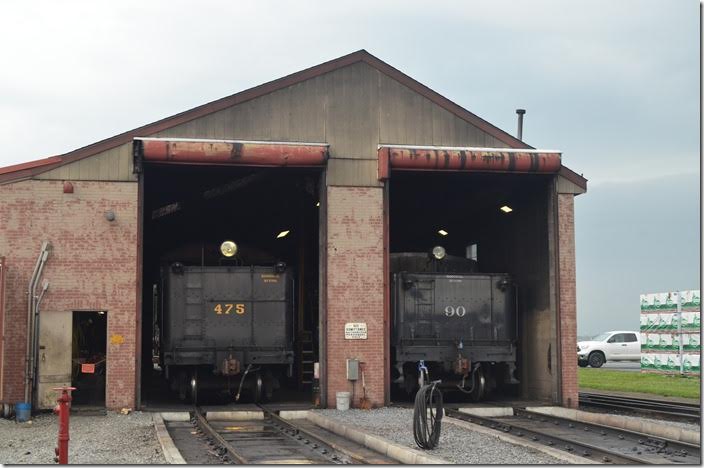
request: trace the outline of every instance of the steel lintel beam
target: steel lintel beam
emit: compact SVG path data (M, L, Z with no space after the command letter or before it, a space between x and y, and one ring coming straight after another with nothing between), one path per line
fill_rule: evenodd
M271 166L291 166L295 167L306 166L323 166L327 160L328 148L327 144L312 143L270 142L223 140L170 139L166 138L140 138L135 140L142 159L147 162L185 164Z
M410 170L456 171L491 172L536 173L558 173L561 168L561 153L557 151L545 150L532 150L501 148L453 148L397 146L381 146L379 150L379 167L378 174L380 181L390 177L390 169Z

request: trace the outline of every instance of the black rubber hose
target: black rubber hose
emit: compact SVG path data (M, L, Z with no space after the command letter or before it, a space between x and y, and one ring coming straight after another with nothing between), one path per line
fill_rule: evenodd
M421 449L430 450L436 447L439 441L441 429L441 421L443 414L443 403L442 394L437 387L437 382L433 382L420 388L415 397L413 420L413 429L415 442Z

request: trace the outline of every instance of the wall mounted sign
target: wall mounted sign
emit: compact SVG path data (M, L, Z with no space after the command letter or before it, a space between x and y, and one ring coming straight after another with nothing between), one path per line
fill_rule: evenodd
M349 340L360 339L367 339L367 323L345 323L345 339Z

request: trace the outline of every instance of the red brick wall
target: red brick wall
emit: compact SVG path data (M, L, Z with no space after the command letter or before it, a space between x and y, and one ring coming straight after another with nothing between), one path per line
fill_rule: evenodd
M575 258L574 215L574 194L558 194L558 228L559 250L559 302L560 320L558 325L560 329L562 397L562 405L574 408L578 407L578 391L576 349L576 291Z
M36 180L19 182L0 186L0 256L6 256L7 269L5 330L4 363L4 401L14 403L23 399L23 388L26 336L27 287L42 241L47 239L53 247L42 277L51 283L42 304L42 312L82 310L108 310L108 348L106 386L106 405L110 408L133 407L135 400L135 341L136 335L138 183L73 181L74 194L63 194L63 181ZM116 221L108 222L103 214L111 209L116 215Z
M367 187L329 187L327 194L327 218L328 222L327 261L327 388L328 406L335 407L337 391L352 391L352 385L346 378L346 358L359 358L364 364L367 395L375 405L384 405L384 351L388 344L384 336L383 245L383 192L381 188ZM368 340L344 340L344 327L346 322L367 322ZM355 384L355 405L362 394L361 379Z

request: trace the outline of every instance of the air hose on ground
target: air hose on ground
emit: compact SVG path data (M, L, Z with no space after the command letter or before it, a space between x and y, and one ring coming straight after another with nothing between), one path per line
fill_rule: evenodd
M443 403L442 394L437 386L440 381L434 381L421 387L416 394L415 399L413 419L413 429L415 442L421 449L430 450L436 447L439 441L441 429L441 421L443 414Z

